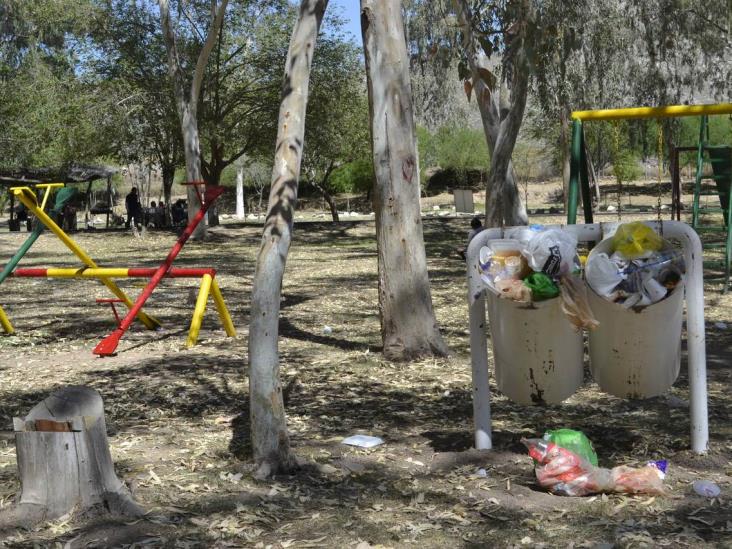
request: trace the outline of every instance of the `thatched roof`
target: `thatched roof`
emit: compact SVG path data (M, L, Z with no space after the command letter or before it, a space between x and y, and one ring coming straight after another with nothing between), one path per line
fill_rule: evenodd
M49 168L0 168L0 184L31 184L59 182L74 183L80 183L92 181L100 179L105 179L117 172L117 169L106 166L97 166L89 165L73 164L67 167Z

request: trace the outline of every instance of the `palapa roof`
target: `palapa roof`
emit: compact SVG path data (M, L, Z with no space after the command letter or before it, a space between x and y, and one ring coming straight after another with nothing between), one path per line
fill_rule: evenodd
M46 168L0 168L0 184L30 184L63 182L68 183L81 183L108 178L118 171L118 169L107 166L72 164L66 167Z

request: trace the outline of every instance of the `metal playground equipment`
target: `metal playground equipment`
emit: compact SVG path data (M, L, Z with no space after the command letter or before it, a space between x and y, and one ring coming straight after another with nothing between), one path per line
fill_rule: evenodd
M191 219L163 262L158 268L101 268L55 222L45 211L51 189L62 184L38 185L47 188L42 203L38 204L35 193L29 187L15 187L10 190L28 209L36 218L38 222L33 232L0 274L0 284L10 275L17 277L76 278L91 278L100 280L117 298L100 300L111 305L119 326L96 346L94 353L101 356L108 356L114 353L122 336L137 317L148 329L157 329L160 325L159 321L143 312L142 307L163 278L202 278L187 341L188 348L196 344L208 298L212 296L220 319L228 336L232 337L237 334L219 287L215 279L216 270L210 268L182 269L173 268L172 263L205 215L209 207L224 192L222 187L209 187L202 195L198 187L203 182L193 182L201 207L195 216ZM49 268L21 269L15 267L46 227L81 260L84 266L80 268ZM149 282L134 302L114 283L113 278L150 278ZM13 333L13 328L4 312L0 307L0 322L7 333ZM64 194L62 189L58 194L53 211L58 210L71 197ZM118 316L113 303L122 303L130 309L121 321Z

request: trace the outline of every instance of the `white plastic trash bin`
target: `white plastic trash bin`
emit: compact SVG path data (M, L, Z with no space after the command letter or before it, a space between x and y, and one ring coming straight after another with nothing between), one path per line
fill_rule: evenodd
M562 311L559 298L528 304L500 298L487 290L486 295L490 322L496 381L499 389L514 402L525 405L558 403L570 397L583 383L583 345L582 334L574 329Z
M636 310L608 301L600 296L589 286L588 293L590 307L599 322L599 326L589 334L590 367L594 378L602 390L618 397L633 399L654 397L665 393L675 381L680 369L681 339L684 288L681 282L667 297L656 303ZM609 240L605 240L592 250L588 262L594 253L607 252L610 248Z

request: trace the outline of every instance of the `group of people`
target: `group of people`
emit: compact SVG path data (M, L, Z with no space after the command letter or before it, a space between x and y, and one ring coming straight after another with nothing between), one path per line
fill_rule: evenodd
M156 201L151 201L150 206L146 208L142 206L137 188L133 187L130 192L126 197L125 204L127 215L125 226L128 229L132 223L139 230L141 226L148 227L152 226L156 228L165 227L168 225L166 213L166 206L164 202L156 203ZM173 226L178 225L184 222L187 217L187 204L185 200L179 199L171 206L171 215Z

